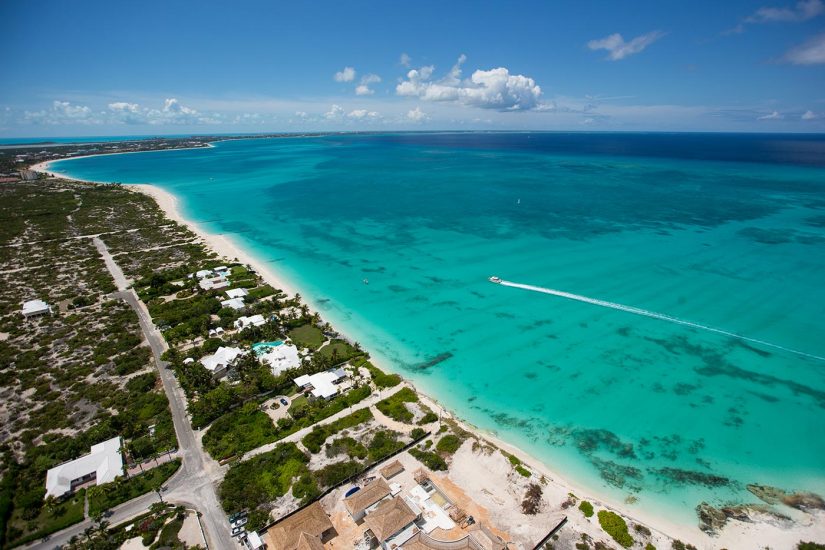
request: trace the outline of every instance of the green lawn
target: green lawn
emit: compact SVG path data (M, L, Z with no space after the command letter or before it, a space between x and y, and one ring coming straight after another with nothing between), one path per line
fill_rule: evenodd
M10 519L7 534L7 542L10 547L33 541L82 521L84 517L84 504L86 493L85 489L81 489L65 501L50 509L44 506L37 517L31 520L27 520L20 516L21 510L15 508Z
M248 451L275 440L277 436L277 431L270 417L259 409L256 403L251 402L215 420L204 435L203 440L204 447L215 460L222 460Z
M337 364L346 361L359 353L353 346L344 341L336 340L321 348L318 352L319 355L330 359L335 358L334 364Z
M325 340L323 333L320 329L310 324L306 324L295 328L291 330L286 335L300 348L306 347L314 350L319 348Z
M181 464L180 458L158 466L146 472L119 482L114 482L92 487L88 490L89 500L89 512L90 516L103 512L113 507L153 490L163 483L177 471Z

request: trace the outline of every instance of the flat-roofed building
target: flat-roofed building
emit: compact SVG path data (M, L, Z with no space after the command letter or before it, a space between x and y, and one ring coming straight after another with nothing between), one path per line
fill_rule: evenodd
M29 318L35 316L43 315L52 313L52 307L44 301L37 299L24 302L21 311L24 318Z
M72 461L66 462L48 470L46 478L46 495L58 498L70 493L78 486L94 480L97 485L113 481L119 476L123 475L123 463L121 453L121 437L116 437L92 446L90 453Z

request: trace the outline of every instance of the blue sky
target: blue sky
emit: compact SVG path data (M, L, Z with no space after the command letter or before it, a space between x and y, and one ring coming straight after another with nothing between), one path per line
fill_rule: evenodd
M0 135L8 137L327 130L454 129L616 130L825 132L825 0L566 2L363 1L271 2L123 2L4 0L0 4L0 48L4 59L0 89Z

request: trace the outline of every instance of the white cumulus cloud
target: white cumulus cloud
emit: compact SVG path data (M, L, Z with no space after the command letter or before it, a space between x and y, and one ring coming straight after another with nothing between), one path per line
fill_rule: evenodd
M323 115L327 120L333 120L341 118L344 114L344 110L339 104L334 104L330 106L330 110Z
M814 120L818 118L819 118L813 111L809 110L806 111L806 112L802 114L801 119L804 120Z
M409 70L406 80L402 80L396 87L397 95L415 97L434 102L453 102L469 106L506 111L511 110L531 110L540 107L541 89L531 77L510 74L507 68L501 67L488 70L477 70L467 79L462 79L461 65L467 60L463 53L448 73L441 80L432 80L434 69L431 65Z
M348 118L359 120L370 119L375 119L380 116L378 112L374 111L369 111L365 109L358 109L354 110L347 114Z
M793 64L800 65L809 65L825 63L825 32L812 38L787 52L785 56L785 60Z
M138 113L140 110L138 103L118 102L114 102L108 104L109 109L116 112L121 112Z
M356 74L355 68L347 66L342 70L334 74L334 80L338 82L350 82L354 81Z
M745 20L748 23L790 22L799 22L808 20L818 16L825 12L825 6L821 0L800 0L793 8L785 7L763 7L759 9Z
M429 118L427 114L421 110L418 106L413 109L408 111L406 118L411 121L416 123L425 121Z
M381 78L377 75L373 74L367 74L362 77L360 83L355 90L356 95L370 95L374 94L374 90L370 89L370 85L381 82Z
M406 53L402 53L400 56L399 62L402 66L407 67L409 68L411 64L411 57Z
M609 52L608 59L615 61L621 60L631 55L639 53L666 34L657 30L638 36L627 42L624 39L621 34L615 33L601 39L592 40L587 43L588 48L592 50L605 50Z
M762 116L757 117L757 120L778 120L784 118L782 114L781 115L778 111L774 111L770 113Z

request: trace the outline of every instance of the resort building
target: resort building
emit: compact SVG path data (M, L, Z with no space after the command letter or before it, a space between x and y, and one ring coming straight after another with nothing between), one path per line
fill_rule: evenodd
M245 353L242 349L234 347L219 347L214 354L205 356L200 359L201 364L216 377L220 377L224 375L229 367L236 358Z
M66 462L48 470L46 478L46 495L58 498L70 493L77 487L94 480L97 485L113 481L119 476L123 475L123 463L120 451L121 447L121 437L116 437L90 447L90 453L72 461Z
M330 520L322 506L317 501L274 525L265 532L265 538L268 550L323 550L323 543L333 537L336 533Z
M347 388L350 386L342 387L342 381L346 379L347 375L346 371L342 368L338 368L311 375L302 375L293 380L304 392L309 392L314 398L328 399L338 394L341 389Z
M237 298L232 298L221 302L221 306L225 308L230 308L235 310L239 310L245 308L244 299L241 297Z
M213 275L213 270L209 269L204 269L206 270L201 270L196 272L194 275L195 278L200 279L204 279Z
M235 288L226 291L225 293L229 299L242 298L248 295L250 293L244 288Z
M287 370L300 367L301 365L301 359L299 355L298 348L292 345L283 344L281 345L269 348L267 352L260 356L261 360L270 365L273 373L276 376Z
M224 277L228 276L230 273L230 268L227 267L222 265L214 268L212 270L215 274Z
M51 306L42 300L38 299L24 302L22 308L21 312L24 318L28 318L46 314L51 314L52 310Z
M391 490L386 481L382 478L379 478L367 484L361 489L343 500L345 507L352 518L355 522L361 521L366 515L377 507L379 503L391 497Z
M234 323L234 328L241 330L250 326L260 326L266 323L266 321L262 315L257 314L252 316L243 316L237 319Z
M420 511L411 500L396 496L391 499L382 502L370 513L365 517L365 522L376 541L386 550L399 547L420 531L415 522L420 517Z

